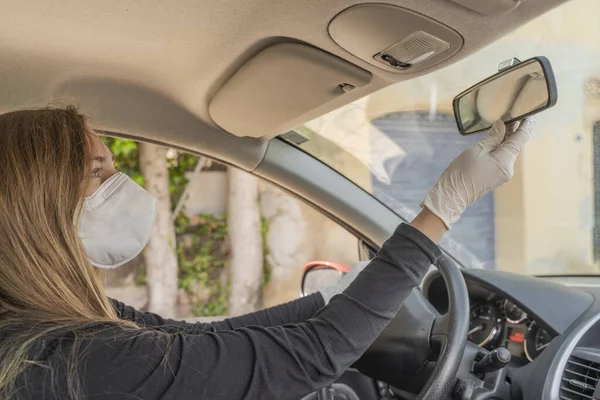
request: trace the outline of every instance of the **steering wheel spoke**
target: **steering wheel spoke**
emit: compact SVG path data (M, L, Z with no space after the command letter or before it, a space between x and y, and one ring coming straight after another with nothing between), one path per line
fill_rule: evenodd
M469 323L469 304L468 293L464 279L458 267L447 257L443 256L438 260L437 265L448 289L449 303L448 313L436 316L433 322L430 337L430 343L432 354L439 354L435 368L425 386L419 394L418 399L444 400L452 389L456 379L456 374L459 368L464 353Z
M444 336L448 334L449 330L450 322L450 318L448 313L440 315L435 318L433 323L432 330L431 334L432 338L438 336Z
M433 322L430 337L430 341L431 351L432 357L436 357L430 360L432 361L437 361L441 354L445 349L447 343L448 335L450 328L450 319L449 314L444 314L436 317Z

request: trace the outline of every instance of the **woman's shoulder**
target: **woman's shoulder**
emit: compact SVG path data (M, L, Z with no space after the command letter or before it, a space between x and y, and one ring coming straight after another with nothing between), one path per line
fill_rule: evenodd
M155 337L162 333L128 321L102 321L59 325L53 324L24 324L8 326L0 330L0 342L5 343L12 341L16 342L24 340L31 341L37 350L45 349L51 351L68 349L73 344L90 345L96 343L116 343L120 341L134 340L138 338L150 336Z
M168 348L169 340L165 339L166 335L118 322L86 323L75 326L57 326L49 330L33 332L24 327L12 327L13 332L0 332L0 336L17 343L29 334L29 340L36 340L29 349L27 357L30 362L27 369L19 377L19 384L24 387L28 398L37 398L43 396L53 399L66 398L69 393L68 381L76 370L76 378L81 381L83 393L100 393L111 387L125 393L134 393L136 388L132 384L156 370ZM55 396L47 395L51 386Z

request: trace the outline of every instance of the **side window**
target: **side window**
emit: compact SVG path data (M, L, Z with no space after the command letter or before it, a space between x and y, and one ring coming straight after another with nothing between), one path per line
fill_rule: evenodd
M172 149L123 139L103 138L114 155L117 169L127 174L158 198L157 222L149 244L141 255L122 267L107 271L106 282L108 295L139 309L156 312L164 316L180 318L220 316L243 313L293 300L299 297L303 264L315 260L332 260L352 266L359 258L360 247L358 239L338 224L276 186L248 174L207 159ZM367 254L362 247L362 257Z

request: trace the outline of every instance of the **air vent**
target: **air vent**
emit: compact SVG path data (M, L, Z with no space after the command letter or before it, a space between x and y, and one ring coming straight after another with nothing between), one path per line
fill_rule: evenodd
M600 363L589 361L575 356L571 356L568 361L565 369L563 373L560 389L560 399L565 400L589 400L594 399L594 393L600 379Z

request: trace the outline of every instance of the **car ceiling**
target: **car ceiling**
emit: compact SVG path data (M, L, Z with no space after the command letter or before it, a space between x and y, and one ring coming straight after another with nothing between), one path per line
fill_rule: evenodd
M231 0L133 1L113 0L93 1L0 0L0 112L52 104L75 103L91 117L96 128L119 135L135 137L186 148L250 169L259 163L268 138L239 138L228 134L211 119L209 112L210 101L229 78L253 56L270 45L293 40L303 42L343 59L371 73L373 77L366 86L317 107L303 118L312 118L400 80L413 79L461 59L566 0L524 0L515 11L503 15L485 16L448 0L398 0L385 2L428 16L458 32L465 42L459 52L448 59L423 71L405 74L392 73L365 62L340 47L328 34L328 25L335 16L347 8L364 2L353 0ZM502 2L519 0L493 0Z

